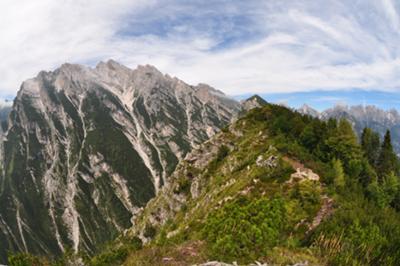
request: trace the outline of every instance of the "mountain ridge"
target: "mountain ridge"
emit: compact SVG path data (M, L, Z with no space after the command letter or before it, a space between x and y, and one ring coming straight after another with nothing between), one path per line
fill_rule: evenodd
M380 165L369 164L366 156L367 146L360 143L350 123L345 120L321 120L278 105L268 104L260 108L253 109L189 154L180 163L163 191L150 201L136 219L134 227L104 248L102 252L86 261L89 266L111 265L243 265L398 265L400 258L398 247L400 232L398 196L399 169L398 160L394 158L393 164L385 164L387 175L381 171ZM390 137L385 137L385 142L373 144L373 152L378 156L394 155L390 145Z
M209 138L233 120L241 108L239 104L206 85L191 86L180 80L163 74L154 67L148 65L132 70L110 59L106 62L101 62L94 68L73 64L65 64L53 71L42 71L35 78L24 81L16 98L8 120L9 124L2 143L4 157L1 164L4 170L1 177L0 204L0 255L5 259L6 251L28 251L39 254L59 254L68 248L93 252L98 244L110 239L131 225L131 219L146 202L151 199L164 184L177 163L191 149Z
M155 244L150 240L156 236L158 241L189 236L186 223L198 223L191 215L195 213L198 221L211 214L218 218L217 210L225 205L229 207L224 215L230 215L231 201L248 204L241 211L251 212L252 207L270 206L280 212L284 201L268 197L269 189L276 189L291 207L284 211L299 210L302 214L292 216L294 232L306 241L298 227L309 226L307 233L315 230L331 211L334 201L320 182L320 178L334 189L343 185L343 180L336 181L346 171L350 178L357 167L364 170L355 174L369 182L373 179L373 172L362 159L362 152L348 122L327 123L307 116L301 116L284 107L269 104L257 95L239 103L230 99L221 92L205 84L191 85L162 73L152 66L144 65L132 70L114 61L99 62L95 68L67 63L53 71L42 71L36 77L23 83L9 115L7 128L0 145L2 151L0 183L0 256L4 261L7 251L58 256L69 250L94 255L102 244L120 235L140 238L144 243ZM397 122L397 111L383 112L374 107L363 108L338 106L321 115L305 104L297 111L326 120L347 118L357 130L365 123L384 120L383 126ZM313 190L309 199L298 187L304 178ZM287 228L269 225L265 232L278 231L285 236ZM180 231L166 223L176 216L181 224ZM351 152L337 150L342 141L349 141ZM235 257L233 253L226 257L220 251L212 255L223 259ZM165 223L168 235L157 234L156 230L163 228ZM207 233L221 237L220 232L211 230L209 224ZM266 245L272 245L268 237L261 236ZM247 257L245 261L256 255L242 250ZM322 258L313 253L311 259L316 262ZM322 128L326 131L327 140L319 134ZM245 111L247 116L231 125ZM299 257L308 257L300 249ZM256 197L242 202L248 195ZM312 148L316 141L321 149ZM213 245L212 249L218 250L218 245ZM342 156L340 162L335 156ZM192 211L186 214L185 208ZM369 115L363 120L364 113Z

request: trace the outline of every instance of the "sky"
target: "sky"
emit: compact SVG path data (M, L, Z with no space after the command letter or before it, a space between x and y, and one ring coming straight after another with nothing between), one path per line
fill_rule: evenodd
M394 0L234 0L112 0L0 0L0 98L11 99L16 93L22 81L35 76L40 70L51 70L66 62L95 66L97 62L113 59L132 68L140 64L152 64L163 72L179 78L191 84L207 83L231 96L258 94L288 98L292 95L320 95L332 98L345 98L355 92L366 94L367 100L373 100L375 93L390 92L394 95L400 92L400 0Z

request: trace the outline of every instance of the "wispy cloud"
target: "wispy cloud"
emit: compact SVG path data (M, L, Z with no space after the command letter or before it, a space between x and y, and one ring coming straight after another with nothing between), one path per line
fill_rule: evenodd
M387 13L388 17L390 20L394 29L398 30L400 26L400 19L393 1L391 0L382 0L383 7L384 9Z
M311 99L311 101L316 102L327 102L332 103L345 102L349 101L347 99L343 97L327 96L320 96L322 97L318 97Z
M44 0L2 0L0 4L0 96L14 94L23 80L32 76L43 69L53 69L65 61L93 65L98 61L113 58L131 67L141 64L153 64L165 72L179 77L191 83L206 82L230 94L301 91L318 89L327 90L355 88L397 91L400 87L400 33L399 4L392 0L373 1L324 0L240 1L215 0L213 4L203 1L165 0L117 0L113 1L97 0L66 0L62 1Z

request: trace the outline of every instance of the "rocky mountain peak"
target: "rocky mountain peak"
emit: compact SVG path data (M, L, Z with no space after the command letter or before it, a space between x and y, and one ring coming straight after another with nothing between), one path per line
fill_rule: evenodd
M78 72L82 72L86 70L89 70L89 67L84 66L79 64L68 63L64 63L58 68L53 72L57 72L55 73L60 72L69 73ZM52 73L50 72L42 71L39 73Z
M55 79L67 80L80 83L88 82L90 80L94 79L94 75L93 70L89 67L78 64L65 63L55 70L50 72L46 72L42 71L37 78L42 80L42 82L51 82ZM58 89L61 86L57 86Z
M267 103L263 98L258 95L253 95L253 96L243 101L241 101L242 108L247 111L255 108L259 108L263 106Z
M125 66L111 59L109 60L103 63L103 61L97 64L95 68L96 71L102 74L109 72L118 72L123 73L132 72L132 70Z
M37 83L37 79L30 79L28 80L27 80L22 83L20 91L18 92L18 96L24 95L33 96L34 96L38 95L40 91L40 87L38 81Z
M156 67L148 64L144 65L138 65L137 69L136 67L136 72L141 74L150 75L160 76L164 76Z
M67 248L94 252L97 245L103 243L122 231L132 226L131 220L145 204L169 181L168 177L182 158L195 147L207 140L232 121L239 113L240 105L216 90L206 85L192 86L178 79L163 74L151 65L139 66L135 71L111 60L100 63L94 68L73 64L65 64L51 72L40 72L38 76L23 83L13 106L8 129L0 146L5 156L0 156L1 165L4 170L0 175L0 258L6 256L7 251L27 251L39 254L59 254Z

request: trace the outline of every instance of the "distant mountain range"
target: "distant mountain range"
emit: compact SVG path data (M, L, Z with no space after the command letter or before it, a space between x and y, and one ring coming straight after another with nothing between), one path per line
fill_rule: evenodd
M323 119L333 118L338 119L345 118L351 122L356 132L360 135L365 127L369 127L383 136L387 129L391 131L393 145L396 152L400 155L400 115L397 110L393 109L386 111L370 105L366 106L359 105L355 106L337 105L320 113L306 104L297 109L300 113L309 115Z
M0 128L0 132L4 131L6 128L6 122L8 118L8 116L11 111L12 107L12 103L7 101L4 101L0 100L0 124L1 124Z

